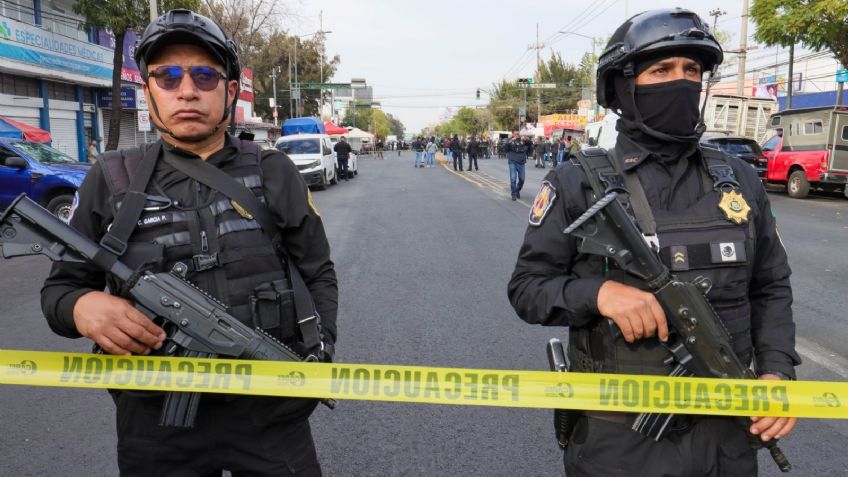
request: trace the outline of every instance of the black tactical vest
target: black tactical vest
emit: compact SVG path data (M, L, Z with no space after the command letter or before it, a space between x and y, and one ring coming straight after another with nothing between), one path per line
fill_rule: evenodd
M749 365L753 356L748 292L756 243L752 211L747 221L738 224L728 218L719 206L723 193L733 191L742 192L724 153L709 149L701 149L703 194L687 211L673 213L650 209L635 171L623 172L616 159L601 148L587 149L576 155L576 161L582 165L592 186L590 204L612 191L618 192L624 205L645 235L657 234L660 259L679 280L692 281L698 277L706 277L714 284L706 296L730 333L734 350L744 364ZM570 329L569 354L575 369L580 371L634 374L668 374L672 367L665 362L671 355L655 337L627 344L609 319L592 320L590 327ZM592 256L577 261L572 271L580 277L602 276L641 289L647 289L644 282L618 268L614 262Z
M179 262L185 272L185 278L225 303L230 313L249 326L262 328L291 346L297 343L297 332L291 297L281 299L275 288L290 289L285 267L274 243L250 214L236 208L230 198L214 190L194 207L184 207L152 181L147 186L145 207L130 236L127 249L121 259L133 268L144 266L155 271L170 271ZM148 149L159 144L149 144L137 148L104 154L102 158L103 168L112 197L113 218L117 215L134 174ZM253 143L230 138L239 151L237 157L221 166L221 170L245 185L264 204L263 183L258 147ZM258 313L271 305L276 313ZM110 282L110 289L120 290L120 284Z

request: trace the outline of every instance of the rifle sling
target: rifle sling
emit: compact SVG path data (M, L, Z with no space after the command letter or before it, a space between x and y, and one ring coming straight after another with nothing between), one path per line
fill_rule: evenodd
M279 234L277 226L271 212L246 186L216 167L203 160L197 159L178 159L165 153L163 160L176 169L190 177L227 196L247 210L260 225L262 229L275 245L279 244ZM303 343L309 350L321 345L320 325L319 318L310 293L308 287L285 249L281 247L276 247L284 254L294 294L296 319Z

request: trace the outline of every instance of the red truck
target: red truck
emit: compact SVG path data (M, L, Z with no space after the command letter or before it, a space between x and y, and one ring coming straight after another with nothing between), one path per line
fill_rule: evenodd
M789 196L795 198L805 198L812 188L832 192L842 190L848 198L848 117L848 106L788 110L776 113L770 117L769 127L776 133L762 144L762 150L768 161L765 182L785 185Z

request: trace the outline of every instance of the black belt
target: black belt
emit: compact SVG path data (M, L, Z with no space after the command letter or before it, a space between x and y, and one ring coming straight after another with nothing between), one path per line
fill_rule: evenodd
M630 427L635 421L637 414L628 412L600 411L588 410L581 413L591 419L595 419L623 425ZM676 414L669 424L667 433L680 433L685 432L692 428L704 416Z

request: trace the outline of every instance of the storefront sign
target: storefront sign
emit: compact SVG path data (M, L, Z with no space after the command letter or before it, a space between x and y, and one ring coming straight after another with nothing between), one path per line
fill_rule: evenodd
M142 84L143 82L139 69L134 59L135 46L137 41L137 33L128 30L124 36L124 41L122 50L123 56L122 60L121 81L131 83ZM105 29L98 29L96 35L98 44L115 51L115 39L114 34Z
M128 87L121 87L121 100L122 108L127 109L137 109L136 94L136 89ZM108 89L109 90L101 90L98 95L98 106L104 108L112 108L113 101L112 90Z
M67 72L111 79L113 52L106 48L80 41L45 30L38 26L24 23L4 17L0 23L0 57L33 64Z
M252 104L254 100L253 77L253 72L246 68L242 70L242 74L240 80L240 84L239 99L246 101Z

